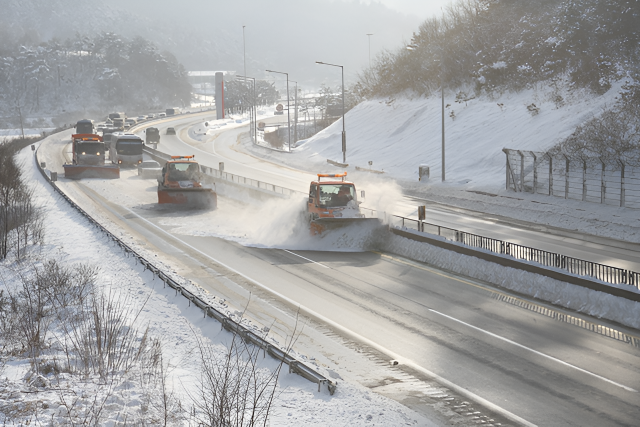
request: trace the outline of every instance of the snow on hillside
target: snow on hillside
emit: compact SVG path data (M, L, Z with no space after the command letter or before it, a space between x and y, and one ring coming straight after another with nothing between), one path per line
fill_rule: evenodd
M346 114L347 158L349 176L357 182L370 178L379 182L397 182L406 193L444 204L514 219L582 232L589 234L640 243L640 224L636 210L528 193L505 191L505 169L506 159L503 148L537 151L545 151L572 133L578 125L595 116L615 103L622 84L618 82L604 95L598 96L582 90L541 87L516 93L508 93L455 102L456 94L445 92L446 181L441 183L441 101L438 95L426 98L401 96L391 99L376 99L363 102ZM292 154L283 154L252 146L248 140L243 146L254 155L309 171L330 171L339 169L328 164L327 159L342 162L341 140L342 120L337 121L308 140L300 141ZM430 166L430 180L418 182L418 167L423 164ZM356 167L381 171L385 174L357 173ZM539 112L533 115L527 107L534 103Z
M467 183L471 186L487 186L504 187L505 156L501 148L544 151L573 132L575 127L594 115L599 114L604 106L613 104L620 88L620 83L602 96L593 96L581 91L559 93L549 88L532 89L517 93L507 93L495 98L484 97L456 103L454 94L445 93L445 130L446 180L453 183ZM441 174L441 126L442 108L440 96L427 98L413 98L400 97L365 101L347 113L345 125L347 136L347 163L369 168L368 162L373 160L373 169L384 171L398 180L417 182L419 164L430 165L432 181L439 181ZM342 122L338 121L297 148L300 157L324 163L329 159L342 161L340 138ZM540 110L536 115L530 112L527 107L533 104ZM565 105L557 105L554 100L559 94Z

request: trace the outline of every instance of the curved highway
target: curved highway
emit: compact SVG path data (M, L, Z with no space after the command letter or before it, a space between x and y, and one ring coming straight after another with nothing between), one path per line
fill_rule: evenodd
M298 308L314 322L315 332L325 338L339 339L355 350L383 363L393 360L390 377L381 379L378 372L363 374L359 381L377 391L394 397L414 408L446 407L449 397L457 404L448 409L462 407L467 398L483 404L485 408L458 414L472 424L477 411L478 420L490 424L557 426L635 426L640 418L640 341L638 332L507 293L489 285L438 270L426 265L378 252L326 252L248 247L216 237L182 232L192 221L215 221L224 211L193 215L153 209L155 182L138 180L133 171L123 171L120 180L60 181L60 186L82 205L102 213L104 220L124 229L139 244L183 266L180 274L241 307L251 294L260 308L249 307L252 316L262 322L271 305L292 317ZM255 168L259 161L254 158L243 163L239 154L226 154L234 144L222 142L227 138L237 139L241 129L223 132L213 140L197 147L184 145L179 137L185 130L178 125L178 138L163 135L160 148L172 154L188 154L184 150L203 149L197 156L202 163L214 166L225 160L225 170L241 175L280 178L274 184L308 181L310 174L277 165L266 165L263 173ZM50 140L40 148L49 165L55 165L66 142ZM324 341L317 337L318 350L331 359ZM237 278L232 285L219 277L221 273ZM434 379L446 388L432 394ZM350 369L347 360L332 360L337 365ZM113 185L118 191L100 191ZM191 119L183 118L185 128ZM127 201L128 194L137 200Z

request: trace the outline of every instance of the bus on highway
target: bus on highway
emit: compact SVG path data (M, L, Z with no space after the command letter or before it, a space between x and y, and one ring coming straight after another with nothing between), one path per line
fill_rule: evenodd
M172 108L167 108L166 111L166 116L182 114L180 108L176 107Z
M109 147L110 159L112 163L120 165L136 165L142 162L143 158L142 152L143 148L143 140L138 136L131 133L115 132L110 135Z

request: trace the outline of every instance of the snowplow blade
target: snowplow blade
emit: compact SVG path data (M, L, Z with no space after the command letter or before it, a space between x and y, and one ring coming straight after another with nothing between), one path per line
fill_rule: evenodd
M63 166L65 174L65 178L76 179L91 178L118 179L120 176L120 168L116 165L79 165L65 164Z
M217 206L217 194L211 189L206 188L180 189L158 189L158 204L169 204L180 205L191 208L198 208L215 209Z
M337 229L355 224L369 226L376 226L381 224L381 221L377 218L318 218L311 221L310 225L311 233L314 235L318 235L328 231Z

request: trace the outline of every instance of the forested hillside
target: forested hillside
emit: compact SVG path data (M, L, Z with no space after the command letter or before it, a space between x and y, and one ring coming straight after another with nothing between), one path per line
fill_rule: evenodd
M162 53L150 42L140 37L128 40L112 33L103 33L91 36L78 36L64 40L53 40L35 45L16 44L10 45L5 44L0 59L0 115L15 116L15 111L19 106L24 114L49 112L102 110L120 107L135 110L139 109L162 108L167 105L187 105L190 101L190 88L184 69L170 53Z
M605 92L613 81L625 77L634 77L638 74L640 47L640 2L633 0L540 0L535 2L523 0L459 0L447 9L443 17L430 19L422 23L408 46L379 56L372 68L362 73L358 86L361 96L388 96L409 90L419 94L429 94L444 84L445 88L460 89L466 87L473 93L523 89L542 81L551 82L565 80L577 87L586 87L597 93Z

